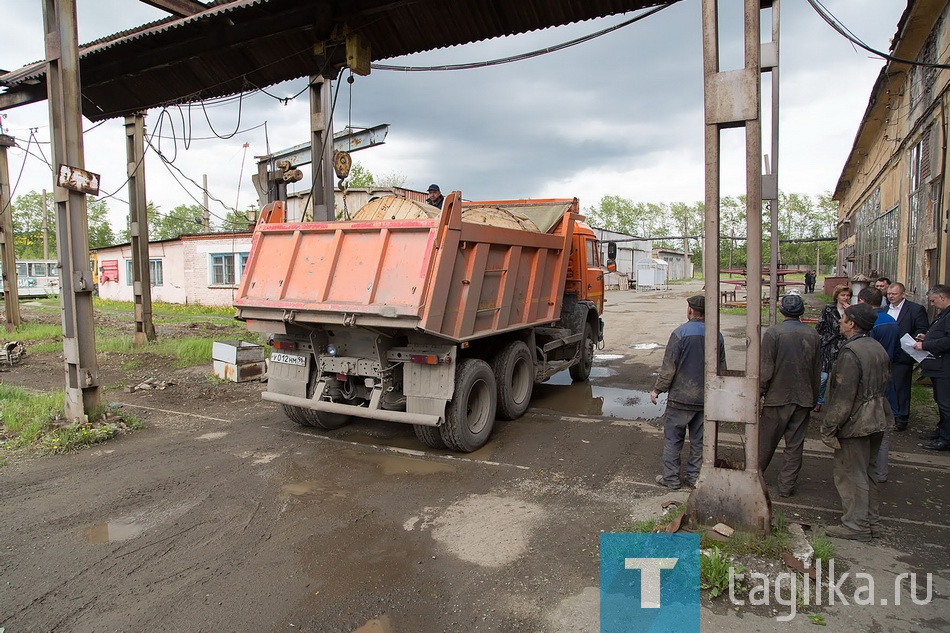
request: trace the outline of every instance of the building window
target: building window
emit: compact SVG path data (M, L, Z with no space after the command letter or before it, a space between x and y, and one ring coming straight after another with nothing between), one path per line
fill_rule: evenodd
M855 267L854 273L862 273L872 277L885 276L897 278L897 260L899 237L899 204L881 213L880 188L874 190L856 211L854 218L855 251L854 255ZM839 238L845 228L850 229L850 225L842 225L839 229Z
M920 276L915 274L915 270L918 264L918 231L920 227L922 195L921 178L922 156L922 142L918 142L911 148L909 158L908 187L908 203L907 246L907 267L904 275L906 288L909 295L914 296L918 289L915 283L915 279Z
M243 271L248 260L248 253L218 253L210 255L209 264L209 281L211 286L224 285L232 286L238 283L243 275ZM234 265L237 260L237 266Z
M149 266L150 286L163 286L163 261L160 259L149 259ZM131 286L133 280L132 259L125 259L126 269L126 285Z

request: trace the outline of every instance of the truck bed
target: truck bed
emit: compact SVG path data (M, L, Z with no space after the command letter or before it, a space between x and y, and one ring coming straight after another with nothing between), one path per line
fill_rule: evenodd
M442 214L436 218L359 222L261 223L255 231L249 258L235 302L238 318L251 320L419 329L457 342L557 320L560 312L572 233L578 210L576 200L503 201L468 203L464 206L506 205L559 217L549 232L529 232L463 221L461 195L456 191L446 199Z

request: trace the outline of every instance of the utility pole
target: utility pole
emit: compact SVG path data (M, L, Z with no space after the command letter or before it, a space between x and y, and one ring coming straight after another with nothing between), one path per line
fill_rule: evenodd
M312 219L319 222L333 220L335 216L332 157L333 146L332 137L332 110L331 79L319 75L311 77L310 89L312 173L311 197Z
M148 229L144 163L144 114L139 113L125 117L125 123L128 169L129 199L131 225L130 232L132 256L132 276L135 328L133 335L133 344L138 346L157 339L152 319L152 310Z
M43 188L42 193L43 219L43 258L48 260L49 258L48 221L47 190Z
M14 244L14 231L12 217L12 203L8 167L7 148L15 144L15 138L0 133L0 217L0 264L2 271L2 286L6 319L6 330L11 333L21 322L18 300L18 292L16 278L16 262Z
M210 232L210 215L209 206L208 183L208 177L204 173L202 182L203 194L203 205L204 209L203 222L203 231L206 233Z
M56 224L58 257L60 263L61 299L66 382L65 399L66 419L88 421L88 416L100 406L100 395L95 340L93 303L92 297L93 279L89 264L86 194L56 185L53 191L57 220ZM84 157L81 112L81 89L75 0L43 0L45 47L53 165L84 169Z

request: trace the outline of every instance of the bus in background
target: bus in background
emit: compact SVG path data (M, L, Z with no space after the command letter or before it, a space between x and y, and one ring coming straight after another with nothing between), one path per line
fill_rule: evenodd
M16 272L18 293L19 299L55 296L59 294L60 283L58 262L54 260L17 260L16 265ZM2 286L0 286L0 297L3 293ZM0 275L2 275L2 267L0 267Z

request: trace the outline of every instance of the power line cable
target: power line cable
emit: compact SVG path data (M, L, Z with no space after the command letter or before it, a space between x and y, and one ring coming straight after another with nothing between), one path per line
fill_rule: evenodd
M842 23L818 0L806 0L809 4L824 21L834 30L851 42L866 51L887 61L901 63L905 63L914 66L941 69L950 69L950 64L920 62L915 60L911 60L898 57L889 54L875 49L869 46L856 36Z

